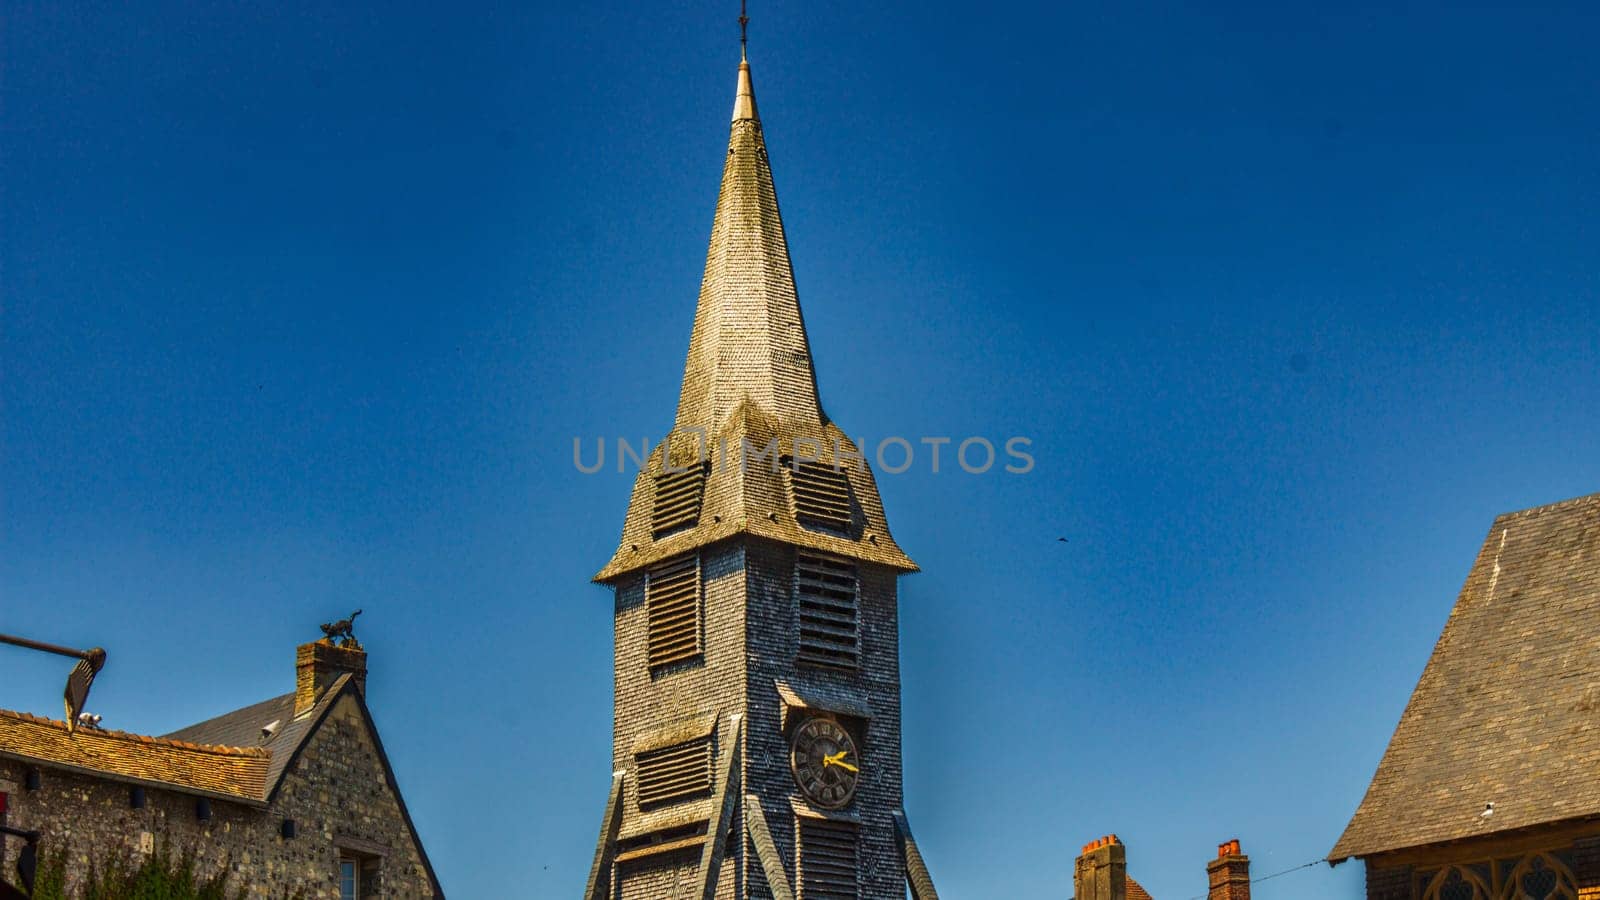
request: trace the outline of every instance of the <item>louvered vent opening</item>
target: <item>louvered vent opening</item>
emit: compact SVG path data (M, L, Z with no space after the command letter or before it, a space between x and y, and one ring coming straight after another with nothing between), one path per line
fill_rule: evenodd
M637 755L639 803L641 807L663 805L709 794L711 790L712 772L711 740L707 737L677 745L643 753Z
M705 485L711 462L707 461L682 471L667 471L656 476L654 505L652 515L652 535L657 538L697 524L700 514Z
M856 668L858 660L858 579L856 566L850 561L803 551L797 551L795 578L799 623L798 661L841 668Z
M851 496L848 478L844 470L835 471L831 464L786 460L784 466L796 519L801 525L841 532L849 532L853 521Z
M648 611L648 655L650 667L654 668L692 659L701 653L701 611L699 553L690 553L669 559L650 568L647 573L646 596Z
M801 819L799 824L800 838L799 869L802 900L857 900L859 893L857 874L857 857L858 833L855 824L825 820Z

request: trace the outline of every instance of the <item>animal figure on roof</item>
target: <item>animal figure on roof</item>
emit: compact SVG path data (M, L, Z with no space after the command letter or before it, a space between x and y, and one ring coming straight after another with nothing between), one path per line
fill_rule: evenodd
M331 623L325 623L320 626L326 640L339 646L353 646L359 649L359 645L353 634L353 620L362 613L362 609L357 609L347 618Z

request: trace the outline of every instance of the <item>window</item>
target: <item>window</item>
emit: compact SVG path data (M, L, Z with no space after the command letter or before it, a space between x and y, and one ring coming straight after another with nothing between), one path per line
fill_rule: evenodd
M655 477L655 494L652 515L652 535L657 538L696 525L700 514L705 484L711 463L707 461L680 471L665 471Z
M857 877L857 855L858 829L854 823L821 819L801 818L798 823L800 900L857 900L859 893Z
M858 664L858 573L855 564L849 561L800 549L797 553L795 575L799 633L798 660L805 663L853 670Z
M801 461L785 458L784 471L789 485L793 511L797 521L804 526L848 533L853 521L853 506L848 478L843 470L837 470L830 464Z
M339 859L340 879L339 884L340 900L360 900L360 865L357 860L347 857Z
M646 598L648 625L647 650L649 665L652 669L693 659L701 654L701 583L699 554L695 552L668 559L651 567L646 574Z
M1490 861L1461 862L1432 872L1418 871L1415 894L1423 900L1561 900L1579 900L1580 894L1570 864L1571 853L1562 850L1535 851L1519 858Z
M1556 851L1531 853L1519 860L1500 862L1501 881L1500 896L1503 900L1577 900L1580 896L1576 878L1564 857L1570 859L1570 855Z
M711 742L709 736L668 747L641 753L637 755L639 803L641 807L661 805L710 794L712 782L712 765Z

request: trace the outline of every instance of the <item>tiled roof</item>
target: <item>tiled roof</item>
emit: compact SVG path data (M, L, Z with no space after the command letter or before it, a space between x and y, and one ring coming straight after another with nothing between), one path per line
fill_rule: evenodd
M1126 877L1125 882L1125 890L1126 900L1154 900L1146 889L1131 877Z
M69 733L63 722L0 709L0 755L29 762L34 762L123 779L173 787L200 793L254 801L262 800L272 756L263 748L204 745L186 741L85 728Z
M69 735L63 723L26 714L0 710L0 754L25 761L253 802L269 802L283 776L325 711L343 692L351 677L344 674L325 691L314 708L302 716L294 717L294 694L280 696L159 737L83 728ZM270 738L263 740L262 728L274 722L279 723Z
M1360 806L1328 858L1337 860L1600 814L1600 648L1600 493L1501 516L1495 521Z
M873 475L866 464L849 465L850 492L859 509L848 535L805 528L795 520L783 474L764 461L740 467L742 439L759 451L776 438L780 454L817 447L824 463L832 464L836 444L847 457L860 453L857 447L822 411L772 176L747 64L742 63L730 139L675 421L672 462L681 468L696 459L709 440L712 465L697 526L655 540L651 526L657 477L666 467L665 442L656 448L636 480L620 546L595 580L608 581L667 557L737 534L752 534L910 571L917 568L891 538ZM725 459L717 448L728 447Z

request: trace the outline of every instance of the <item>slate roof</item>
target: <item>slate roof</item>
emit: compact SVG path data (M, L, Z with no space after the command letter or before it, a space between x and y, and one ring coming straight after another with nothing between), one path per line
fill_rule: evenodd
M832 465L836 445L842 456L855 456L859 448L823 413L747 61L741 63L727 155L685 367L669 461L681 467L706 454L713 458L697 526L655 539L651 529L657 476L667 467L666 441L657 446L636 479L619 549L594 580L609 582L661 559L738 534L751 534L910 571L917 568L890 536L875 481L867 464L844 464L858 510L850 532L837 534L806 528L796 521L783 475L766 462L740 467L742 438L759 450L776 438L782 454L793 452L796 440L815 442L824 463ZM717 450L728 447L726 460Z
M270 699L184 728L169 734L166 738L197 742L221 742L256 745L264 748L271 753L271 763L267 771L264 798L270 799L290 764L314 731L314 727L325 711L340 695L351 677L345 673L333 682L307 714L296 718L294 714L295 694L291 693ZM262 740L262 728L274 722L279 723L270 739Z
M1600 493L1562 502L1504 515L1496 519L1359 808L1328 857L1333 861L1600 814ZM1480 815L1493 802L1492 816Z
M134 783L175 788L200 795L253 802L262 802L272 758L264 748L201 744L190 741L143 736L120 731L82 728L70 734L64 722L0 709L0 756L31 763L42 763L76 772L106 776Z

